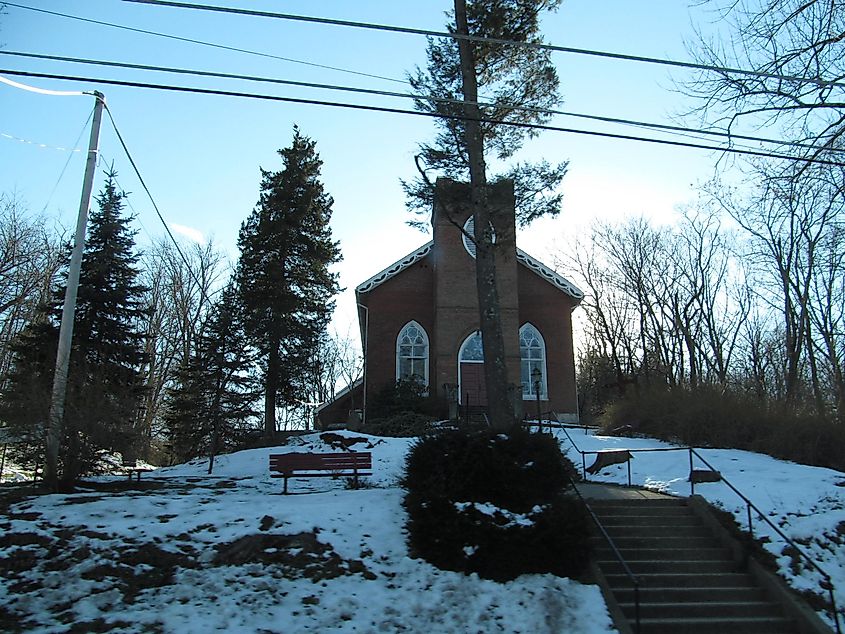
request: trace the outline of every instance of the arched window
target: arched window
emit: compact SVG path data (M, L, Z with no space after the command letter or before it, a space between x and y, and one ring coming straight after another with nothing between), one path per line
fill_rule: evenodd
M548 399L548 388L546 364L546 350L544 341L539 331L531 323L526 323L519 330L520 338L521 376L522 390L524 399L536 398L536 390L535 379L531 377L535 369L540 371L540 399Z
M415 321L411 321L403 327L397 338L396 357L396 380L409 380L414 379L427 386L428 380L429 340L424 328Z
M459 356L459 360L465 362L484 362L482 338L480 331L477 331L466 338L460 349Z

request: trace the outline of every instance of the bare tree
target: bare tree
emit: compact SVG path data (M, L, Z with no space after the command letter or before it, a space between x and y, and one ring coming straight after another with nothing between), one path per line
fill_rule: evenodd
M28 216L23 202L16 195L0 194L0 375L5 375L11 360L9 345L26 324L32 319L38 306L48 298L51 287L62 261L62 237L60 232L51 232L42 217Z
M838 251L845 213L845 195L841 186L843 169L821 165L809 166L759 164L757 189L745 195L714 185L709 188L711 196L737 222L747 235L746 257L755 266L757 297L777 311L783 335L784 361L784 398L793 405L803 395L805 374L809 375L809 387L818 410L824 412L827 399L822 383L822 369L817 355L820 351L815 329L820 327L824 356L834 360L838 357L834 325L841 310L837 302L837 276L843 275L842 260Z
M789 147L801 156L819 157L829 150L842 149L845 130L845 90L842 83L845 70L845 4L828 0L703 0L701 4L713 5L721 14L723 24L730 25L729 41L701 37L690 48L699 61L713 67L686 85L687 90L701 99L700 112L729 131L746 126L766 129L770 135L802 145ZM754 70L756 74L741 74L718 68L741 68Z
M145 325L147 364L144 370L146 381L145 400L138 418L143 437L150 439L157 431L156 421L160 420L167 387L172 385L178 369L190 360L207 313L212 306L211 300L224 281L225 268L223 255L211 241L203 245L193 243L180 245L186 262L171 242L163 239L150 248L144 256L144 283L149 289L147 296L149 311Z

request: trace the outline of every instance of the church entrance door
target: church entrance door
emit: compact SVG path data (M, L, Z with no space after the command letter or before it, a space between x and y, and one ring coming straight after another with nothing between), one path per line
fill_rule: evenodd
M481 334L477 330L466 338L460 348L458 358L459 401L461 405L478 406L487 406L486 384L484 376L484 363Z

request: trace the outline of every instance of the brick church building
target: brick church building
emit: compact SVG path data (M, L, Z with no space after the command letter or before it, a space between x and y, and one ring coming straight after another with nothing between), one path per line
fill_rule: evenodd
M322 427L350 421L350 409L362 410L360 417L367 421L367 404L375 394L402 379L415 378L428 387L429 409L444 418L455 412L457 405L485 406L486 398L474 263L474 245L458 227L473 235L469 185L439 178L432 217L433 239L356 287L364 366L363 379L317 410L317 424ZM542 412L554 412L561 421L575 421L578 417L571 315L584 294L570 282L515 246L515 205L512 181L502 181L492 186L488 200L497 245L496 265L507 366L513 386L516 411L534 417L538 377Z

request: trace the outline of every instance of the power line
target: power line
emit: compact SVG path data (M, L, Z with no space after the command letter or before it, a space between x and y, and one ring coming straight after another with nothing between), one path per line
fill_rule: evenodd
M259 76L206 71L80 58L0 50L0 54L28 58L121 68L228 79L232 79L318 89L333 90L370 95L427 100L463 106L465 102L461 100L426 96L417 94L308 82L288 80ZM706 136L722 138L732 141L746 141L817 150L817 146L799 142L736 134L720 131L690 128L679 126L543 108L528 107L511 104L496 104L494 105L520 111L527 111L637 127L662 131L683 136ZM495 104L479 102L479 107L491 107ZM835 152L845 152L845 149L830 148Z
M180 2L169 0L123 0L125 2L218 12L287 20L331 25L443 38L460 39L477 42L515 46L620 60L662 65L698 70L712 71L786 81L812 84L824 87L834 87L845 88L845 83L814 78L810 78L691 62L561 46L536 42L525 42L495 38L380 24L262 11Z
M152 204L154 209L166 232L185 265L188 272L200 292L207 302L212 303L195 274L187 258L177 242L161 213L134 160L119 130L107 104L103 102L113 129L138 179Z
M45 212L62 180L64 175L73 156L74 152L79 152L79 149L68 150L68 156L56 182L51 191L46 201L41 213ZM93 117L93 110L86 119L73 145L76 149L89 123ZM55 148L59 150L64 148Z
M326 65L261 52L242 48L229 46L211 42L148 30L83 17L4 1L0 4L7 6L18 8L93 24L164 38L225 50L278 60L341 72L399 83L407 83L402 80Z
M255 99L305 105L312 105L415 116L461 120L468 119L463 115L434 113L397 108L260 94L180 86L98 78L41 73L4 69L0 69L0 73L23 76L72 81L80 81L122 86L179 92ZM793 156L756 150L699 144L580 129L529 123L497 121L481 117L480 122L529 129L533 129L613 139L635 141L670 146L764 157L841 167L845 167L845 163L823 159Z

